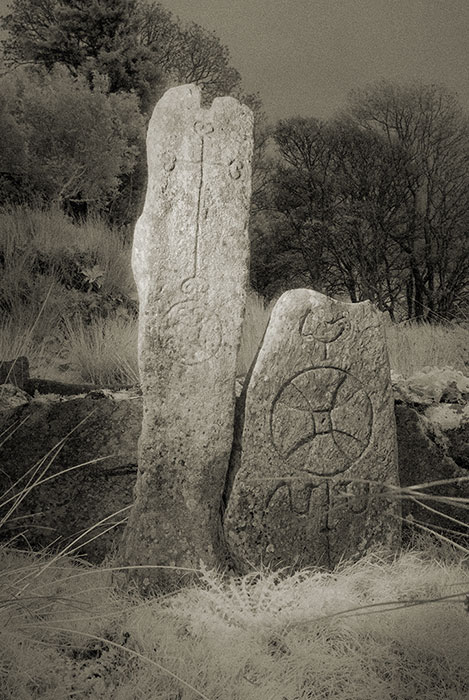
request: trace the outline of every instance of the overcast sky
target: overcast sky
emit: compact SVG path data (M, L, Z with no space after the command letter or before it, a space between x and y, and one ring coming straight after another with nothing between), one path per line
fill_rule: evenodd
M469 110L469 0L163 0L162 4L183 20L194 21L215 32L230 49L233 65L241 72L247 92L259 92L269 117L275 119L296 115L326 117L343 105L349 90L384 77L401 82L415 78L444 85L457 92L463 105ZM6 0L0 0L0 10L6 7Z

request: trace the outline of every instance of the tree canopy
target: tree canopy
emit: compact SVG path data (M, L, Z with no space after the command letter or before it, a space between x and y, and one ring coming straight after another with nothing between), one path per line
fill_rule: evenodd
M354 301L370 299L393 316L425 318L452 317L467 303L467 236L469 225L469 122L455 95L440 86L412 83L400 85L384 81L352 92L345 110L334 119L292 118L268 127L258 97L243 95L240 74L231 66L229 52L216 35L195 24L183 24L156 0L12 0L10 12L0 23L9 34L3 43L5 65L12 70L3 77L0 104L2 159L0 166L0 193L4 199L37 196L67 203L75 200L101 206L119 223L130 223L137 215L145 186L146 172L143 129L152 107L168 86L191 81L203 86L206 101L220 94L232 94L251 105L256 115L251 228L252 248L251 280L257 290L271 295L292 286L305 284L330 294L346 294Z
M467 301L467 246L469 222L469 140L468 121L455 96L442 88L417 84L401 86L383 82L351 95L349 105L340 116L327 122L311 118L294 118L280 122L272 132L276 151L263 213L255 221L253 281L259 290L272 294L290 286L305 284L330 294L346 293L354 301L370 299L392 315L422 318L452 317Z
M65 65L72 75L84 74L90 82L94 73L99 72L109 77L111 92L134 90L139 95L143 110L150 109L168 84L195 82L205 88L208 97L240 91L241 77L230 64L229 50L222 45L216 35L193 23L184 25L158 2L141 0L13 0L10 13L3 18L1 25L9 33L3 44L4 54L10 65L34 64L44 66L48 71L56 64Z
M209 100L218 95L233 94L252 105L260 115L259 99L242 94L240 74L230 65L229 51L214 34L195 24L183 24L155 0L12 0L9 13L0 22L7 35L3 45L5 71L2 89L18 92L29 79L32 98L22 97L22 111L13 108L14 100L0 102L0 116L4 129L2 137L8 145L3 154L1 189L4 200L37 196L70 202L76 200L100 203L116 223L130 223L136 216L143 197L146 179L146 158L143 138L134 134L149 117L154 105L167 87L179 83L195 82L203 87L204 100ZM108 132L107 109L120 111L121 121L114 119L112 133ZM94 124L97 113L94 103L102 100L103 117L101 124ZM100 157L103 163L103 172L100 178L98 168L91 174L94 160L98 164ZM50 91L57 90L48 105L44 93L46 83ZM89 162L77 166L79 151L89 157ZM82 141L86 126L90 128L89 147ZM111 151L102 152L106 143L116 149L113 165ZM38 107L33 119L33 100ZM96 149L90 148L96 139Z
M404 215L401 225L391 235L406 257L409 272L407 279L407 303L409 313L414 316L430 316L434 313L445 315L467 296L468 271L467 266L469 215L469 120L454 94L440 86L415 83L400 86L384 81L375 86L352 94L349 109L350 116L363 128L382 135L389 146L398 144L405 187L405 197L402 204Z
M78 202L98 208L105 206L119 187L119 176L133 170L144 140L144 121L139 111L137 98L133 95L109 93L107 80L97 73L92 89L83 77L74 78L63 68L56 68L49 73L26 71L5 76L1 79L3 96L0 109L1 133L7 134L10 147L1 151L0 171L3 177L3 188L11 189L13 177L19 193L28 193L47 202L65 203Z

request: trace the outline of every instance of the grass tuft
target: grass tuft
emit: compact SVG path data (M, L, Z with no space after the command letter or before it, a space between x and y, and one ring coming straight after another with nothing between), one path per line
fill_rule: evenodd
M417 534L408 549L391 561L375 552L352 564L345 562L331 573L312 569L291 574L264 569L242 577L227 578L214 571L202 570L199 584L167 596L143 599L128 581L122 585L121 568L111 559L99 567L75 557L79 543L93 537L104 521L80 534L60 553L21 551L18 538L0 546L0 698L7 700L60 700L90 698L121 700L160 698L167 700L393 700L459 700L469 696L469 671L467 665L467 632L469 609L469 548L451 542L449 527L463 525L468 501L459 502L461 521L448 517L448 531L430 533L415 523ZM111 253L107 230L97 221L77 226L57 212L18 211L0 214L0 225L7 234L1 253L17 270L0 283L0 301L9 317L0 328L0 349L6 360L27 354L63 320L69 351L84 380L103 385L136 382L136 325L126 316L111 315L88 322L71 317L61 299L64 279L71 272L63 252L73 247L73 264L83 262L84 297L105 286L115 295L132 292L125 246ZM392 368L406 376L423 366L442 364L462 368L458 329L403 325L387 329ZM18 505L31 489L56 475L46 476L51 460L60 453L61 442L26 474L24 480L0 498L0 528L7 528ZM270 312L259 297L250 295L237 373L245 375L259 346ZM395 498L414 498L434 509L445 499L428 494L429 483L395 490ZM25 301L33 288L31 279L41 292L30 307ZM15 427L0 434L0 446L14 431ZM60 293L47 292L53 282Z
M115 387L137 384L139 380L137 354L138 325L137 320L124 315L115 315L106 319L93 322L87 326L79 319L73 323L66 322L65 327L64 341L67 347L68 360L84 382L89 382L100 386Z
M374 554L330 573L305 570L289 576L264 570L228 581L213 571L204 571L201 583L168 597L141 599L136 592L126 593L112 585L111 572L104 567L86 568L65 558L39 574L30 555L2 552L1 652L0 692L4 698L53 698L92 697L121 699L150 697L225 700L328 698L339 700L402 700L462 698L469 692L469 674L466 661L468 573L467 562L440 551L438 558L423 551L407 551L391 563Z
M248 372L261 344L270 316L274 303L266 304L265 299L250 288L247 295L245 312L242 330L240 347L237 359L237 368L236 372L237 376L245 376Z

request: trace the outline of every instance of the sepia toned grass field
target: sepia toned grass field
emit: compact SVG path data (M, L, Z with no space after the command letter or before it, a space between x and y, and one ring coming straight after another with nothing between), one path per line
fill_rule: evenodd
M469 546L451 541L444 532L422 532L416 529L412 542L392 559L375 551L354 563L343 562L331 572L313 568L295 572L260 569L242 578L200 568L197 583L171 594L143 598L127 576L130 567L122 567L111 556L98 567L76 556L77 544L62 552L31 551L21 534L0 546L0 698L7 700L94 698L113 700L166 698L226 700L293 700L318 698L344 700L458 700L469 696L469 670L466 663L469 620ZM40 462L27 474L29 480L15 497L12 489L0 496L0 530L14 517L17 503L46 475ZM419 487L394 489L394 498L418 498ZM457 503L463 521L469 505L467 501ZM89 540L95 535L91 527L80 539ZM12 432L7 430L0 438L0 447Z
M469 584L468 553L429 537L417 541L392 562L374 553L353 564L339 566L332 572L305 570L294 574L261 570L240 578L226 578L214 571L200 571L199 583L174 594L144 598L120 577L124 574L110 561L100 566L91 566L70 556L27 552L19 541L0 549L0 697L12 700L86 698L117 700L167 698L225 700L293 700L318 698L344 700L460 700L469 696L467 651Z
M357 563L340 565L334 572L311 569L295 573L260 570L244 577L224 577L221 572L199 570L199 583L173 594L143 599L113 558L92 567L73 548L61 553L31 551L23 536L0 545L0 698L7 700L59 700L89 698L108 700L190 700L198 698L217 700L461 700L469 696L467 649L469 634L469 541L454 543L442 532L424 532L416 525L414 540L392 560L373 552ZM109 387L137 383L135 288L130 272L130 242L116 232L102 229L102 223L73 225L61 214L18 209L0 213L5 274L0 281L0 360L29 356L34 376L62 376ZM467 330L457 324L433 325L407 323L385 326L391 367L404 377L427 366L450 366L467 373ZM253 291L249 296L238 363L238 375L245 375L259 347L271 310ZM18 496L11 491L0 495L0 529L15 517L16 505L38 479L33 469ZM416 486L411 494L405 489L395 490L395 498L415 498ZM467 522L468 502L459 502L461 521ZM114 236L115 246L103 245L103 235ZM0 446L12 436L8 430L0 436Z

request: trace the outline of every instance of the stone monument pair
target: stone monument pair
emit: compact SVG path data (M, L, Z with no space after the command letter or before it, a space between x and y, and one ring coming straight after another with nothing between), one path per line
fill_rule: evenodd
M287 292L276 305L235 418L236 355L239 347L248 280L248 235L253 119L250 109L229 97L215 99L209 110L200 106L200 89L191 85L170 89L157 104L148 128L148 184L144 209L135 230L132 264L139 295L139 366L144 408L135 499L122 546L124 563L141 567L140 587L175 587L202 566L246 572L263 564L278 567L320 566L331 568L343 557L357 556L374 546L395 547L400 535L396 504L383 496L385 485L397 485L396 439L389 367L379 314L370 303L344 304L307 289Z

